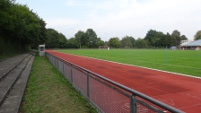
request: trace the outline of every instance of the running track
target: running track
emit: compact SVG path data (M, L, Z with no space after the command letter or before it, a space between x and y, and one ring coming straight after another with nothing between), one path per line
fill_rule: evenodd
M138 67L134 66L130 66L106 61L90 58L81 56L77 56L68 54L61 53L49 50L50 51L45 51L53 55L63 59L67 61L78 65L108 78L119 83L136 90L156 99L177 108L185 112L190 113L197 113L201 112L201 79L194 78L183 76L157 71L152 70Z

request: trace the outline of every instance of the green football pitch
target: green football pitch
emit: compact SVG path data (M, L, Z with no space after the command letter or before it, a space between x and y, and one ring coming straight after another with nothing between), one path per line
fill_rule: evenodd
M80 49L74 50L69 49L65 50L58 50L56 51L72 54L78 55L91 57L101 59L117 62L127 64L135 65L140 66L157 69L167 71L185 74L201 77L201 51L189 50L158 50L138 49L112 49L108 50L88 49Z

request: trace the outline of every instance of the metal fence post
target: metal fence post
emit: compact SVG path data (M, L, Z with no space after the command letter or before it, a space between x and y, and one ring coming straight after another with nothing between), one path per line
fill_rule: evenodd
M73 85L73 65L71 65L71 82Z
M64 64L65 66L64 61L62 61L63 65L63 73L61 74L65 75L64 70Z
M54 65L56 68L56 58L54 57L53 56L54 60Z
M130 113L137 113L137 101L136 96L132 94L132 96L130 98Z
M59 61L57 57L56 58L56 66L59 71Z
M88 71L87 73L87 96L90 101L90 77Z

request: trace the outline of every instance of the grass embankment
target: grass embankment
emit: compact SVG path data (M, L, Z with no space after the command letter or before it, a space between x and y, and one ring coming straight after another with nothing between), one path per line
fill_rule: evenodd
M201 62L200 64L201 58L201 51L187 50L160 50L149 50L126 49L112 49L108 51L109 50L92 50L85 50L79 49L81 50L58 50L61 52L79 55L87 56L101 59L108 60L121 63L135 65L147 67L156 69L174 72L192 75L201 77Z
M85 99L85 98L81 96L63 76L46 58L42 57L36 56L34 62L32 66L32 70L30 76L25 93L25 97L24 95L23 100L20 110L20 113L93 113L97 111L93 108L91 106Z

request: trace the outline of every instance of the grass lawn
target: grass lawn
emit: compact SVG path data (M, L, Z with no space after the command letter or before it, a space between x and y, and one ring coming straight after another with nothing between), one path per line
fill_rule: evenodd
M24 95L23 100L20 110L20 113L93 113L97 111L93 108L91 106L85 99L85 98L81 96L63 76L45 57L42 57L36 56L33 64L31 73L27 86L25 93L25 97Z
M84 49L72 50L68 49L70 50L58 50L56 51L67 53L79 55L92 57L107 60L118 62L126 64L130 64L135 65L147 67L157 69L174 72L192 75L201 77L201 51L189 50L162 50L157 50L137 49L114 49L108 50L88 49Z

